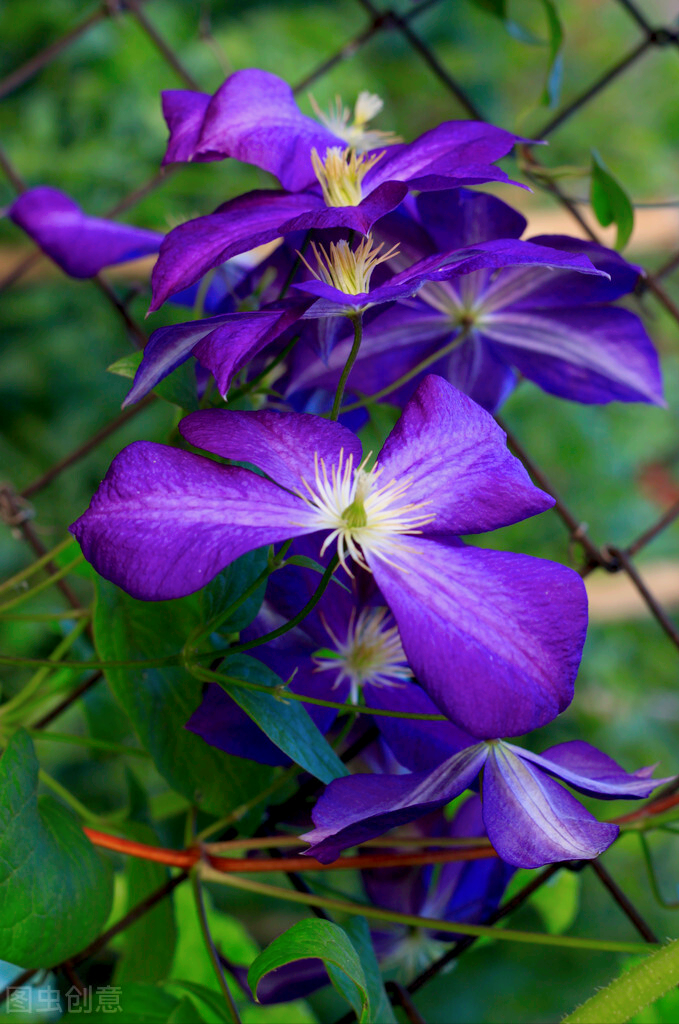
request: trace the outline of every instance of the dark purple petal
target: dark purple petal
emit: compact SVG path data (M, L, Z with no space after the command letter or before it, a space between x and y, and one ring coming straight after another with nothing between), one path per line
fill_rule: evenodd
M287 766L292 762L265 734L254 722L218 684L208 684L203 695L203 700L184 727L199 736L207 743L232 755L273 766Z
M250 358L264 347L297 319L302 306L270 312L231 313L200 320L196 320L161 328L153 332L145 346L142 361L137 371L132 388L123 403L125 407L141 399L161 380L192 355L196 356L201 364L214 375L221 393L225 394L234 373Z
M515 371L502 360L492 346L488 345L478 331L473 330L467 340L447 356L444 362L432 366L432 372L440 372L454 385L485 409L493 413L501 406L515 387L517 378Z
M537 276L532 287L525 292L525 297L515 300L518 308L548 308L554 306L581 305L613 301L633 291L639 279L640 268L628 262L616 252L591 241L560 235L542 235L528 239L532 243L567 252L585 254L595 266L610 276L609 278L588 276L585 280L578 274L563 272Z
M221 159L220 154L196 154L196 148L198 139L203 123L204 116L212 97L208 94L185 90L168 90L161 93L163 114L170 132L167 148L162 163L185 162L194 160L204 162Z
M406 536L398 553L400 568L369 555L370 566L398 624L404 649L418 681L437 705L459 726L480 739L519 735L545 724L566 708L571 700L587 626L586 597L582 581L576 572L555 563L518 554L445 546L429 539Z
M550 309L545 312L505 310L484 317L479 329L495 347L496 352L545 390L561 397L585 403L601 403L613 400L650 402L663 405L662 381L657 353L640 319L624 308L591 306L580 309Z
M257 1002L263 1005L276 1004L304 998L331 982L322 959L305 958L290 962L266 974L257 987ZM247 978L247 968L244 974Z
M345 459L352 453L355 467L360 462L362 450L359 440L351 431L337 423L308 414L282 413L271 410L252 412L240 412L228 410L209 410L189 414L180 423L180 432L191 444L226 458L252 463L283 487L293 490L303 489L302 480L306 479L311 485L315 477L315 456L324 460L327 469L336 464L343 450ZM297 505L305 506L297 499Z
M374 721L390 748L401 765L411 771L430 771L475 741L470 736L450 722L444 721L439 722L382 716L375 716ZM414 683L404 681L397 686L388 687L365 684L365 702L368 707L418 714L441 714L440 709L432 702L423 689Z
M428 276L433 280L447 280L482 269L495 270L511 266L550 267L577 271L581 274L593 276L605 276L605 271L597 269L586 255L554 249L517 239L502 239L478 243L468 249L454 252L441 262L440 269L432 271ZM482 300L484 313L487 308L496 308L501 303L491 288L483 294ZM503 290L502 306L506 304ZM506 279L501 276L502 288ZM500 291L500 283L496 288Z
M445 252L463 248L494 239L520 238L526 226L526 219L511 207L494 196L461 188L451 190L447 193L421 193L416 199L416 209L421 223L426 229L436 249Z
M571 859L592 859L607 849L620 832L616 825L598 822L576 799L558 784L514 754L502 744L494 744L491 749L484 771L482 788L484 820L490 841L502 859L518 867L531 868Z
M342 228L367 234L378 219L397 207L407 195L407 186L399 182L385 182L365 196L358 206L326 207L322 200L314 206L309 201L309 212L304 212L292 217L280 226L280 234L286 234L296 231L314 229L328 230ZM303 194L316 198L312 192Z
M327 209L322 199L311 193L293 194L272 190L256 190L238 197L222 205L213 214L186 222L173 229L162 242L159 257L152 274L153 300L149 311L155 311L173 294L197 281L211 268L219 265L233 256L271 240L282 234L281 226L292 217L311 210Z
M251 68L234 72L209 100L196 148L198 156L212 158L230 157L258 166L276 176L284 189L298 191L316 182L310 155L312 148L316 148L322 158L327 147L338 146L345 147L345 143L317 121L302 114L297 106L291 87L281 79L266 71Z
M248 470L222 466L200 456L154 443L136 442L118 454L93 498L89 508L70 528L81 544L85 556L102 576L115 582L134 597L146 600L160 600L184 596L202 587L224 567L246 551L316 529L297 525L304 518L305 503Z
M423 772L407 775L355 775L335 780L328 786L311 814L316 828L302 837L313 845L306 852L323 863L330 863L338 857L342 850L378 836L394 827L413 821L425 814L442 806L470 786L487 757L486 745L480 744L462 751L430 773Z
M46 254L68 275L77 278L92 277L105 267L157 252L163 237L155 232L86 215L75 202L62 192L45 185L23 192L8 209L8 217L27 233Z
M568 741L550 748L540 755L506 744L514 753L564 781L586 795L602 799L645 798L657 787L673 781L674 777L655 779L651 778L655 766L645 767L629 774L610 757L584 741Z
M507 449L506 436L488 413L442 378L430 374L422 382L389 436L377 460L382 469L381 486L391 479L409 482L405 500L423 504L422 513L434 519L422 528L423 535L480 533L517 522L554 506L554 499L533 485L524 467Z

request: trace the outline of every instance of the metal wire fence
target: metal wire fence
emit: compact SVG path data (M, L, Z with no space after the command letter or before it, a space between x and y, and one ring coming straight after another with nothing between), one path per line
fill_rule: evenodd
M503 421L510 445L538 485L555 496L555 510L566 531L571 549L581 553L579 568L583 576L595 573L625 573L679 656L679 630L675 621L649 588L635 562L637 556L679 517L679 499L671 504L636 537L610 540L590 536L586 524L555 490L549 478ZM324 77L339 63L349 61L374 38L395 33L429 69L439 85L471 118L484 119L484 112L440 60L435 48L418 33L418 21L427 10L449 4L449 0L421 0L404 12L392 7L380 7L368 0L356 0L357 31L295 86L298 93ZM104 0L90 13L0 81L0 100L38 78L47 66L62 59L70 46L108 18L133 18L182 84L193 90L202 88L154 24L151 0ZM628 51L620 54L589 86L550 116L534 136L542 140L554 135L594 99L643 59L652 59L655 52L669 47L679 56L679 29L673 24L656 25L633 0L607 0L622 10L636 30L638 40ZM9 481L0 486L0 520L21 536L39 560L48 554L33 524L30 499L50 487L57 477L131 420L154 399L150 398L117 416L76 449L63 455L56 463L18 492ZM411 997L477 940L467 936L454 943L447 952L406 986L390 983L388 995L412 1023L422 1020ZM112 938L167 896L187 875L182 872L142 902L70 962L58 965L72 981L76 967L102 950ZM664 282L679 266L679 247L652 273L643 274L636 296L650 295L679 326L679 308ZM656 943L656 935L600 861L565 865L574 870L589 867L644 940ZM527 148L524 154L528 174L539 188L549 191L585 233L595 242L601 241L575 201L554 181L540 174L541 165L535 151ZM92 283L100 298L112 307L136 347L142 347L148 335L105 275L98 275ZM112 219L130 210L154 191L162 188L176 169L169 166L138 185L104 214ZM535 876L529 883L486 920L490 925L510 915L564 865L552 865ZM44 729L102 678L98 670L74 689L35 726ZM80 601L57 563L46 558L44 567L72 609L80 610ZM0 282L0 292L13 286L35 266L41 255L37 249L18 261ZM16 194L26 189L22 171L9 154L0 149L0 168ZM637 816L675 805L679 797L670 786L641 810ZM209 41L210 28L202 17L197 29ZM37 972L27 970L12 985L22 985Z

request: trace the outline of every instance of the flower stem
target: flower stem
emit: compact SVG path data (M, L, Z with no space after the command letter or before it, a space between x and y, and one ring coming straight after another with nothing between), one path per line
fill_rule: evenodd
M53 559L67 547L75 541L75 537L69 536L50 551L32 563L26 568L20 571L0 584L0 592L16 586L22 582L28 577L42 568Z
M0 606L0 614L22 603L26 600L45 590L54 584L70 573L78 564L84 560L84 556L80 553L75 559L62 568L57 572L52 574L35 586L23 591L20 595Z
M330 416L331 420L337 420L339 416L343 397L349 375L358 355L362 339L362 313L359 312L350 317L354 325L354 341L348 358L341 375L335 395L332 410Z
M415 367L381 390L360 400L349 404L341 409L343 413L374 404L390 394L417 376L429 367L461 345L469 337L469 329L465 328L448 344L420 362Z
M198 918L203 939L220 989L224 998L229 1019L235 1024L241 1024L239 1013L227 983L210 930L201 885L201 879L198 871L194 870L191 874L191 881Z
M339 563L339 559L336 554L327 567L316 590L307 603L297 614L285 624L257 639L229 647L228 654L241 653L247 650L257 647L283 635L303 621L318 603L326 590Z
M310 906L316 906L412 927L423 927L433 930L531 944L604 952L617 952L633 954L649 952L649 943L634 943L542 934L450 921L400 913L352 901L319 896L315 894L301 893L238 875L220 872L204 864L199 868L204 879L267 896Z

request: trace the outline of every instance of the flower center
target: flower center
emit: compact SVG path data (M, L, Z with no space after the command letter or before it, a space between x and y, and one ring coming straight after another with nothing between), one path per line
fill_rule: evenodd
M322 189L325 202L328 207L358 206L362 200L362 181L366 174L384 155L384 151L366 156L358 153L350 147L343 150L339 147L328 147L322 161L315 147L310 151L314 171Z
M360 154L379 146L391 145L402 140L393 132L367 128L368 123L382 110L384 103L378 95L363 91L359 93L354 107L353 120L350 124L351 114L350 108L344 106L340 97L336 95L334 104L327 113L321 110L312 95L309 96L312 107L316 115L334 135L344 140L350 148Z
M331 242L327 252L322 246L312 243L312 247L317 263L317 270L313 269L301 253L299 255L315 278L349 295L356 295L368 292L373 271L380 264L387 261L397 253L399 247L395 245L383 254L384 243L373 248L372 236L368 235L355 250L351 250L349 242L342 240L335 244Z
M365 467L372 453L355 469L352 454L345 461L343 448L337 465L332 465L329 476L324 460L316 454L314 458L315 474L313 485L301 480L308 494L298 493L313 511L318 528L331 530L323 545L322 554L336 538L339 559L344 569L351 575L347 562L348 557L363 568L369 570L365 556L372 555L394 565L399 552L410 550L399 538L405 534L416 534L435 517L423 515L418 511L430 502L409 503L404 501L410 482L410 477L400 481L393 479L379 487L382 470L376 466L368 471Z
M403 680L412 678L413 674L407 664L397 627L386 607L364 609L356 617L356 610L352 610L345 642L339 641L324 619L325 627L334 644L335 650L320 651L314 659L317 671L333 670L337 673L333 688L338 687L346 678L351 682L350 701L357 704L360 688L366 683L380 686L393 687L403 685Z

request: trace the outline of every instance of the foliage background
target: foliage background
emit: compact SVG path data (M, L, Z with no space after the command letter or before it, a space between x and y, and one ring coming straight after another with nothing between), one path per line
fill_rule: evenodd
M105 19L0 103L2 146L29 186L48 183L69 193L90 213L99 215L157 172L166 136L158 95L161 89L185 87L133 17L123 13ZM19 490L116 415L128 383L104 369L131 349L120 322L90 283L70 281L44 259L31 274L3 293L0 305L0 462L2 477ZM509 401L502 415L598 543L626 544L660 515L676 476L679 360L678 326L648 294L640 304L662 356L669 409L619 405L585 408L551 398L526 383ZM637 210L637 230L627 254L653 270L679 248L676 136L679 129L679 46L655 47L562 125L539 155L546 165L587 167L593 145L638 203L668 204ZM664 775L677 769L678 654L650 616L633 615L592 622L574 706L533 743L540 745L578 737L599 745L628 769L658 761ZM322 3L153 0L144 11L204 91L213 91L231 70L255 65L298 83L368 26L368 14L356 0ZM417 1004L426 1021L494 1022L554 1020L617 972L621 957L483 941L418 994ZM534 138L551 115L540 103L548 49L512 38L500 21L470 0L433 2L412 25L489 121ZM313 83L313 95L325 107L336 93L351 101L361 88L376 91L386 100L381 124L409 138L443 120L467 115L400 32L384 29ZM106 812L124 803L130 769L147 790L163 842L182 845L181 827L162 779L148 765L45 742L37 750L48 771L96 811ZM577 95L639 42L639 27L617 0L557 0L565 34L562 105ZM174 407L157 401L34 498L36 529L49 548L86 504L115 452L137 437L171 441L177 417ZM132 223L162 231L247 189L267 184L265 174L234 164L182 166L124 217ZM591 872L585 870L512 918L515 928L569 927L572 934L635 939L634 931ZM94 8L77 0L9 0L0 11L0 77L13 70ZM297 916L286 907L216 891L213 928L228 957L243 961ZM627 836L609 852L604 863L660 936L677 936L676 918L653 900L634 836ZM100 684L58 726L118 742L132 741L126 716ZM561 523L552 513L493 537L495 545L578 563ZM203 966L191 904L181 887L174 893L178 942L175 974L213 984L209 964ZM0 623L1 648L47 655L60 635L57 626ZM539 231L577 232L548 193L500 192L531 215ZM332 1020L344 1010L327 992L294 1009L247 1010L245 1020ZM675 521L639 558L639 567L679 566L679 527ZM676 837L654 837L655 859L667 898L677 897ZM31 249L9 222L0 222L0 278ZM28 564L29 553L7 529L0 535L0 571L4 577ZM516 0L509 13L544 40L544 12L538 0ZM130 306L140 320L146 308L143 270L115 278L120 294L139 288ZM675 3L647 0L642 9L651 23L668 25L678 14ZM638 1020L677 1019L669 997ZM568 195L586 197L587 176L565 178ZM662 468L665 491L649 486L649 465ZM8 696L25 682L18 670L2 680ZM5 179L0 180L0 206L11 202L14 191ZM75 586L88 602L90 586L85 570ZM170 926L160 914L150 945ZM677 279L669 275L663 285L677 298ZM119 871L119 907L129 878ZM413 6L405 0L391 7L405 15ZM611 815L628 808L610 804Z

